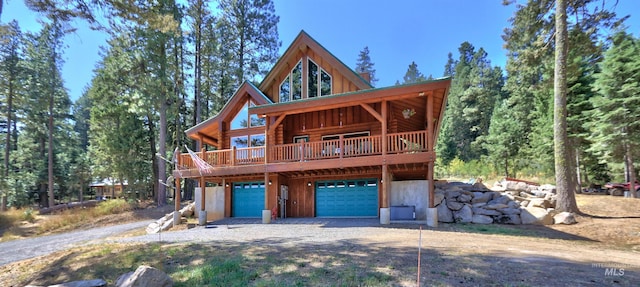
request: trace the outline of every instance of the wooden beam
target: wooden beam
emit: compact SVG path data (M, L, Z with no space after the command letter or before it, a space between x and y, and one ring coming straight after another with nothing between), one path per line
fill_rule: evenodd
M288 114L284 114L277 116L276 119L273 124L272 123L268 130L269 133L273 133L286 117L287 115Z
M379 121L382 123L384 120L383 118L374 108L370 106L370 104L361 103L360 106L370 113L373 116Z
M197 134L199 139L204 142L206 140L212 144L212 145L216 145L218 144L218 140L216 139L201 133L199 133Z

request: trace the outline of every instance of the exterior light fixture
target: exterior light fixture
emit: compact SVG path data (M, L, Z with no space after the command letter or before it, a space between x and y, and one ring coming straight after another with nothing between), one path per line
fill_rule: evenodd
M311 182L308 182L307 185L308 186L310 187L312 184Z
M272 185L272 181L270 180L269 179L268 185Z
M229 187L229 183L225 183L225 187Z

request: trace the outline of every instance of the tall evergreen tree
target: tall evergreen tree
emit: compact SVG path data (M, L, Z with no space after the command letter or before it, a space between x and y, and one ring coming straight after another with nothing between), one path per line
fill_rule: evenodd
M501 69L492 67L487 54L481 47L477 52L471 43L465 42L459 46L460 58L456 61L450 59L445 67L445 73L450 73L448 65L455 62L454 75L447 103L447 112L443 121L442 135L436 148L440 157L443 159L443 163L447 164L456 157L466 162L479 159L485 152L478 139L488 134L492 111L497 100L501 99L502 77Z
M604 59L601 65L601 72L596 74L596 83L595 87L598 95L591 100L595 108L592 116L600 121L591 123L592 139L594 143L594 148L603 158L625 163L630 175L629 182L635 182L635 176L634 159L639 156L638 152L638 143L640 139L640 49L639 40L624 32L619 32L613 36L612 46L606 51Z
M24 76L23 70L20 64L24 48L23 37L17 22L14 21L3 27L4 33L0 33L0 95L5 96L2 103L5 110L4 112L5 116L2 123L4 127L2 132L6 133L4 144L4 157L2 169L2 179L0 179L0 211L5 211L8 205L9 187L7 182L9 174L12 169L10 161L11 151L16 148L12 144L12 125L15 124L14 118L15 102L20 95L24 93L22 87Z
M409 66L403 78L403 82L400 84L407 84L414 83L426 80L425 76L418 70L417 64L413 61L412 62ZM401 83L397 83L395 84L399 84Z
M228 22L231 38L235 40L232 50L234 56L235 72L237 80L241 82L245 80L252 81L256 80L256 76L266 74L267 70L274 64L278 57L277 53L281 43L278 38L277 25L279 21L279 17L275 15L275 9L272 0L219 0L219 7L222 13L220 18L224 18Z
M369 49L367 45L360 52L356 61L356 66L355 71L358 73L369 73L369 81L372 86L375 86L375 83L379 80L375 76L376 70L374 67L374 63L372 62L369 53Z

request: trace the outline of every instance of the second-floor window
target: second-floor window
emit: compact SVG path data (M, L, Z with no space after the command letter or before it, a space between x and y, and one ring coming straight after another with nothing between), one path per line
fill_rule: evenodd
M230 125L231 130L244 129L242 128L259 127L265 125L265 119L261 118L254 114L249 115L248 108L256 105L250 100L248 100L241 109L236 115L231 122L231 127Z
M331 75L312 60L308 58L304 65L302 60L299 61L281 83L279 89L279 102L288 102L298 100L305 98L314 98L320 96L332 95L332 79ZM306 83L303 83L303 73L306 73ZM306 95L303 96L303 86L306 90Z
M310 59L308 59L308 97L311 98L319 96L325 96L331 94L331 77L325 70L321 68Z

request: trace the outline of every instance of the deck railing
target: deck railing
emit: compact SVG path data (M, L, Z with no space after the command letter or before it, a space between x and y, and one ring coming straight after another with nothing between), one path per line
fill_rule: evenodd
M304 142L278 145L270 147L268 163L323 160L324 159L358 157L377 155L383 154L382 135L361 137L345 138L341 136L337 139L314 142ZM198 156L202 158L210 165L214 167L260 164L265 164L265 147L250 147L248 148L235 148L227 150L208 151L203 154L197 151ZM426 131L387 134L387 154L422 152L427 151ZM192 169L196 167L189 154L180 154L180 169Z

